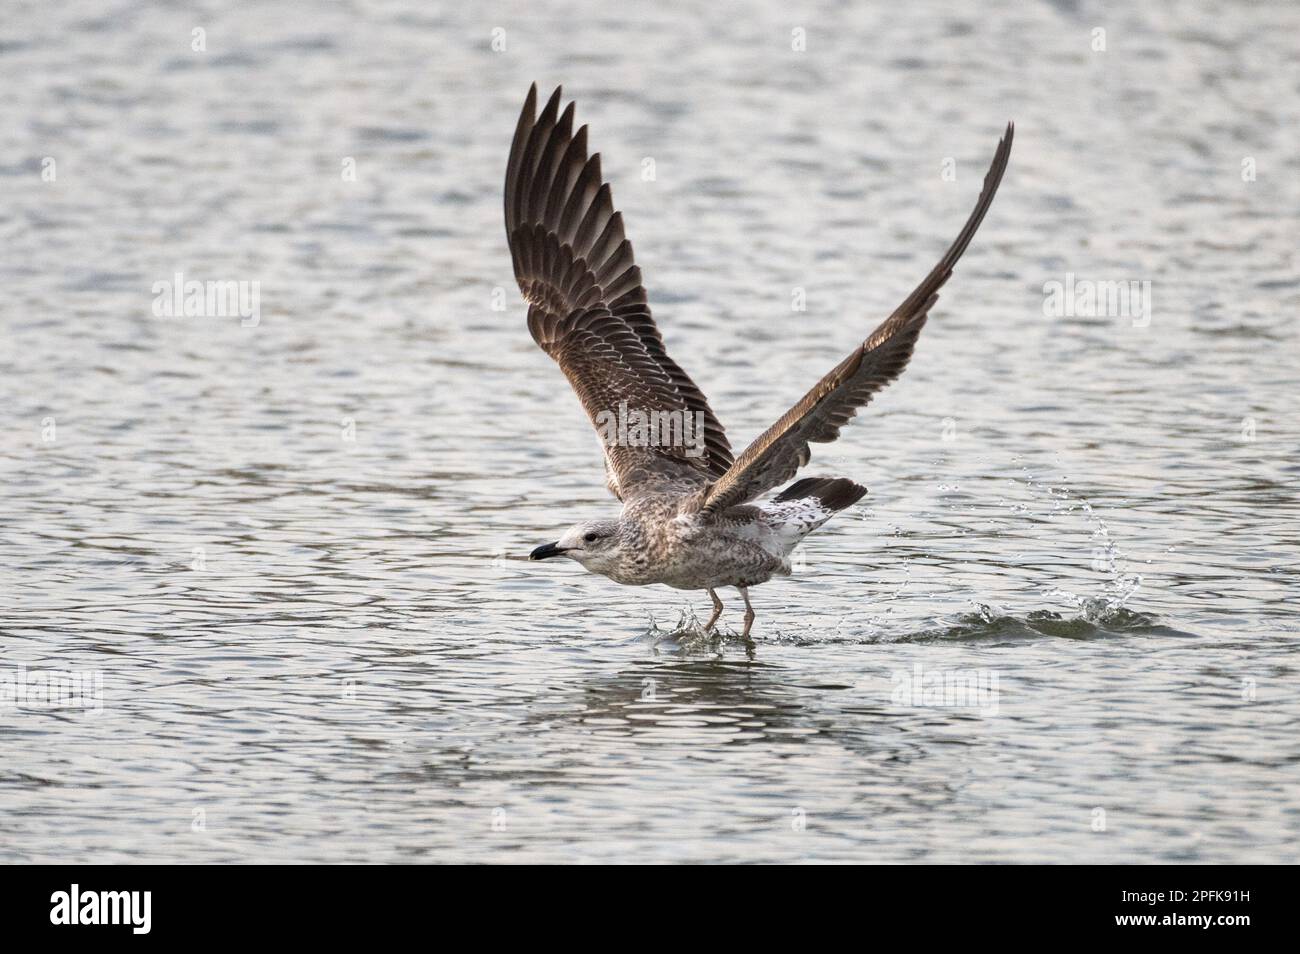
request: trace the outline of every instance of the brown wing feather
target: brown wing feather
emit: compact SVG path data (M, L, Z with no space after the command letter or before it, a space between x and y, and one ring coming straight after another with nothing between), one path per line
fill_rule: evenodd
M601 171L599 155L587 156L587 126L572 132L574 104L559 112L559 87L536 117L536 85L530 89L518 122L507 167L504 202L506 229L517 281L529 306L528 327L535 341L560 364L591 418L599 426L598 415L617 412L622 401L630 411L681 411L703 415L703 452L694 457L692 447L649 447L605 446L610 488L621 498L638 482L660 478L717 479L727 472L733 458L725 433L699 388L668 355L650 312L640 272Z
M1008 162L1015 129L1009 124L987 172L979 199L959 235L926 278L869 337L740 455L727 473L701 496L700 503L704 515L715 515L734 505L753 499L790 479L810 458L809 442L829 443L837 438L842 427L878 392L898 376L909 362L917 337L952 270L970 242L990 206Z

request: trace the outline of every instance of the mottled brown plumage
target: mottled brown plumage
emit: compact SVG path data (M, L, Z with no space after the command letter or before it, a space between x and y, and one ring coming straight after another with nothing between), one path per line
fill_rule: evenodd
M529 91L512 144L505 183L505 221L516 277L529 308L527 325L535 341L561 366L593 422L599 413L616 410L620 401L644 410L700 412L705 417L704 452L690 457L685 447L645 448L606 445L606 464L610 488L621 500L636 483L694 476L702 483L723 475L733 460L724 430L695 383L665 352L662 338L652 318L630 242L624 236L621 214L614 209L609 186L602 181L599 154L587 156L587 126L572 133L573 103L559 114L560 87L535 118L536 85Z
M664 583L682 589L708 589L716 607L707 629L715 623L722 606L714 591L718 586L738 586L746 602L745 637L753 619L746 588L790 571L789 554L803 537L867 492L846 478L805 478L767 502L749 503L792 477L810 458L810 443L833 441L851 417L906 367L929 311L988 210L1007 165L1013 137L1011 124L1000 142L977 203L959 235L927 277L879 327L734 460L725 432L694 381L667 355L608 185L602 179L599 155L587 156L587 127L573 131L573 103L561 111L558 87L538 115L536 86L530 88L510 151L505 184L505 224L516 276L528 308L528 327L535 341L559 364L595 424L621 406L647 413L690 414L703 422L703 439L696 444L604 441L608 486L625 504L619 519L577 524L558 541L533 550L535 560L564 554L617 581L630 584Z

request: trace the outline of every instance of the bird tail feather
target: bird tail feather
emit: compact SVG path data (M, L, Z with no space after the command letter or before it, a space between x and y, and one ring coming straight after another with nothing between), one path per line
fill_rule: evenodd
M815 499L825 508L830 511L840 511L859 501L867 492L866 488L846 478L809 477L801 479L785 489L775 498L776 503L810 498Z

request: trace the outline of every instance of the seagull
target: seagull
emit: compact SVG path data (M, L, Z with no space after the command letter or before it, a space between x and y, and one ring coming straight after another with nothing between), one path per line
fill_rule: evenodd
M562 88L557 88L538 115L535 83L527 94L510 150L504 185L504 218L514 272L527 307L527 326L535 343L559 365L602 438L607 486L623 505L617 518L588 520L573 525L556 541L532 549L530 560L564 557L616 582L629 585L665 584L683 590L707 590L714 609L703 631L711 633L723 610L718 588L737 587L745 606L743 638L748 644L755 616L747 589L791 572L790 554L806 536L865 495L866 489L845 477L810 477L798 480L767 500L759 499L792 478L810 459L810 443L832 443L852 416L905 369L930 310L988 210L1007 165L1015 129L1008 123L969 219L937 265L885 321L737 457L700 388L668 354L649 307L646 289L596 154L588 155L587 125L574 130L574 103L560 110Z

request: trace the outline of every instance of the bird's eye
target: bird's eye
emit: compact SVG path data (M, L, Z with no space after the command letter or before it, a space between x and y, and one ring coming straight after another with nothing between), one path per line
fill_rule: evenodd
M595 542L599 536L596 532L590 532L584 535L584 542L589 543Z

